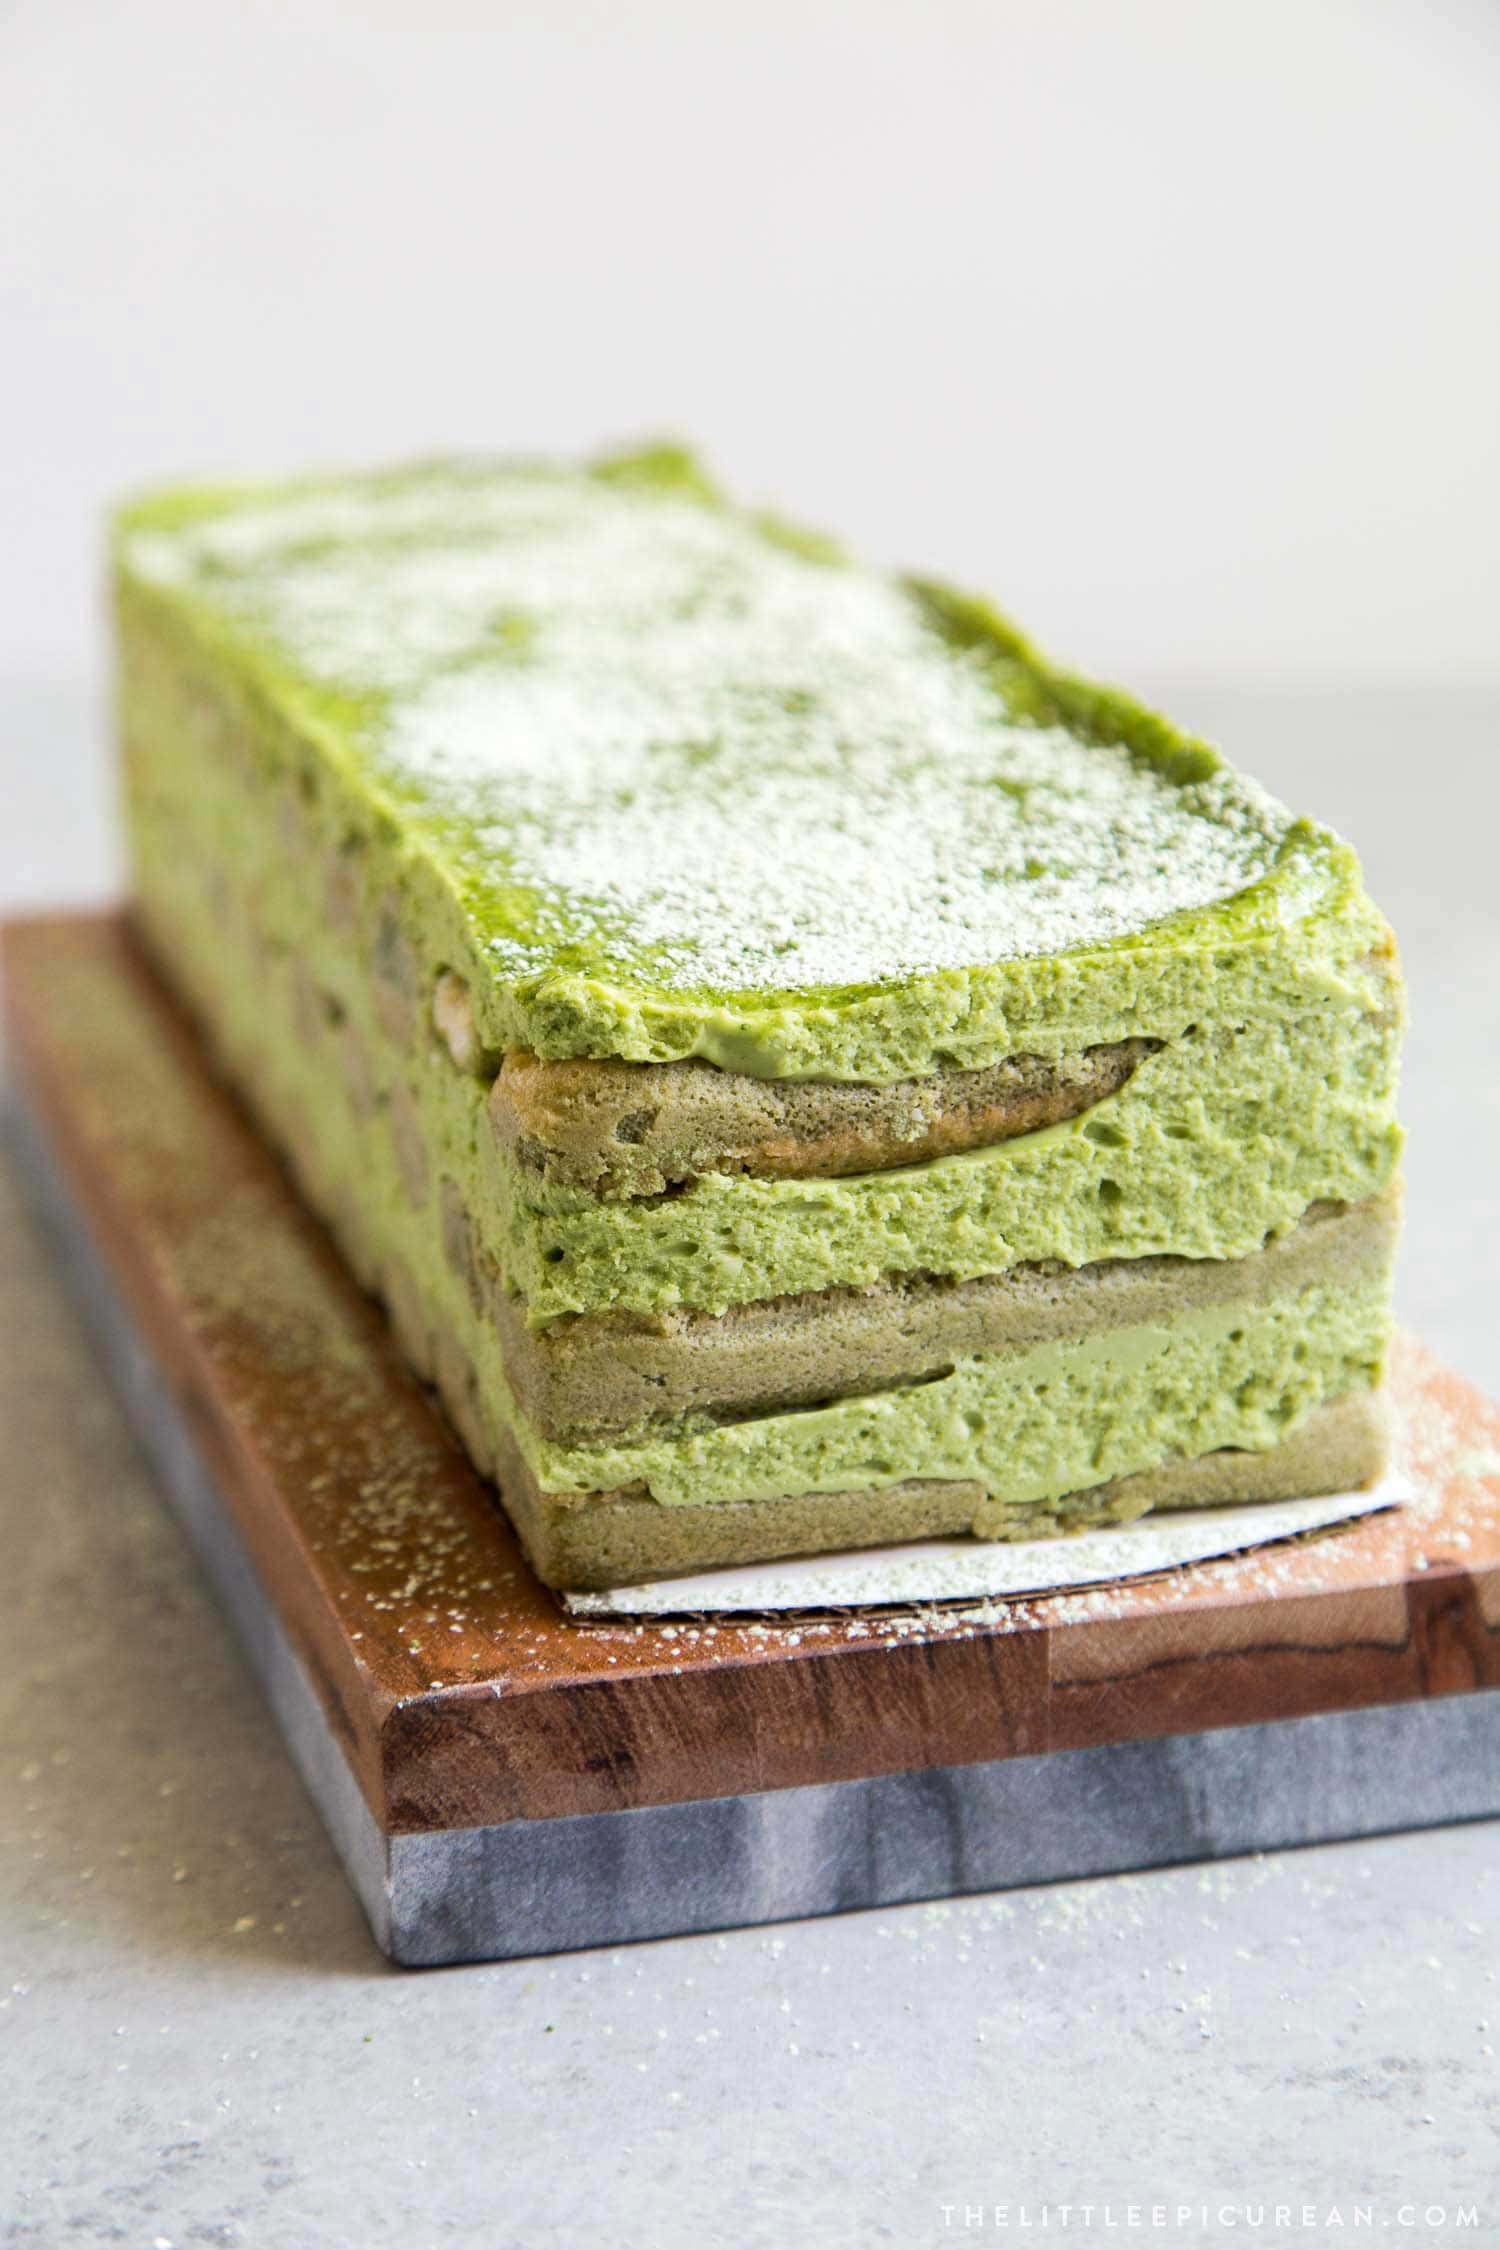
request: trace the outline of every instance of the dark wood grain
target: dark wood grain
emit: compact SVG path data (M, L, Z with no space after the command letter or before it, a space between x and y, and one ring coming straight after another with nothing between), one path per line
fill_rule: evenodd
M59 916L11 925L3 941L10 1064L133 1316L178 1400L380 1821L405 1832L724 1795L1444 1695L1500 1684L1500 1414L1411 1343L1399 1348L1394 1376L1420 1503L1318 1538L1095 1592L928 1613L709 1624L571 1622L529 1571L500 1510L399 1355L382 1314L360 1291L228 1090L213 1079L189 1024L138 955L120 916Z

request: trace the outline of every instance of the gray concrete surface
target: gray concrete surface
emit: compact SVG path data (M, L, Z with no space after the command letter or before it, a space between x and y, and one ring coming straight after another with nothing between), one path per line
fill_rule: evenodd
M1492 1824L596 1954L412 1976L385 1969L235 1653L127 1436L7 1176L0 1174L0 1539L11 1597L0 1687L0 2242L306 2250L481 2245L775 2246L1103 2236L1277 2244L1373 2234L1500 2243L1500 1829ZM1500 791L1500 699L1462 691L1289 695L1189 681L1148 681L1280 790L1352 832L1403 938L1415 997L1408 1086L1412 1223L1401 1288L1406 1319L1479 1381L1500 1390L1494 1293L1500 1225L1500 915L1491 868ZM85 698L44 683L0 706L0 900L101 896L112 880L101 758Z

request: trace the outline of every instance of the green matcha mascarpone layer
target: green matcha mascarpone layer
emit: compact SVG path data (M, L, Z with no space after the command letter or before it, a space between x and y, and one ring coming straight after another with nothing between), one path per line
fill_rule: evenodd
M1351 1289L1317 1287L1269 1304L1221 1305L1185 1313L1171 1323L1109 1331L1011 1354L965 1360L942 1379L811 1409L717 1427L705 1416L635 1444L565 1446L545 1443L516 1416L516 1438L543 1490L609 1490L641 1482L665 1505L702 1505L819 1492L859 1491L916 1477L975 1482L1007 1505L1056 1499L1178 1456L1190 1458L1225 1447L1262 1451L1281 1443L1321 1402L1378 1380L1389 1321L1383 1277Z
M142 498L120 515L115 550L123 636L227 709L262 767L292 778L330 836L374 842L387 861L405 932L425 969L462 974L487 1048L658 1061L694 1055L753 1074L878 1081L1184 1027L1229 991L1286 1009L1349 993L1361 957L1386 941L1348 848L1239 778L1217 755L1126 699L1054 670L983 602L858 568L829 545L725 503L686 456L662 448L586 469L527 463L450 463L256 489L190 489ZM153 725L148 696L126 728Z
M1394 1027L1375 1016L1330 1014L1186 1036L1145 1060L1125 1087L1076 1119L993 1146L904 1169L838 1179L780 1180L708 1175L681 1195L631 1204L593 1202L581 1194L534 1195L509 1166L495 1177L503 1231L501 1263L534 1322L617 1307L650 1314L684 1305L719 1313L734 1303L923 1271L965 1278L1051 1258L1070 1266L1164 1253L1214 1259L1246 1257L1320 1201L1359 1203L1387 1186L1397 1167L1402 1137L1393 1113Z

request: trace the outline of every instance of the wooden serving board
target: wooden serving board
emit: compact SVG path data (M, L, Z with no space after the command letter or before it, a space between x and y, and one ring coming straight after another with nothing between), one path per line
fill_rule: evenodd
M530 1572L501 1512L357 1286L114 915L15 923L4 934L5 993L16 1143L110 1366L251 1656L386 1949L411 1962L525 1953L1500 1812L1500 1697L1478 1692L1500 1686L1500 1413L1411 1343L1398 1350L1395 1377L1413 1505L1315 1538L1105 1589L927 1611L724 1621L571 1621Z

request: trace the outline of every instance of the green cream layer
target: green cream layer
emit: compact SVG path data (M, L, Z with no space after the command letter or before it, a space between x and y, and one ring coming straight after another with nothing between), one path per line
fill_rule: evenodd
M1049 1501L1161 1463L1228 1447L1261 1451L1281 1443L1321 1403L1379 1378L1387 1331L1387 1292L1383 1279L1351 1289L1311 1287L1288 1300L1200 1309L1163 1326L1141 1326L961 1363L940 1380L723 1427L701 1417L637 1444L562 1446L541 1441L516 1414L513 1432L541 1488L550 1491L604 1491L642 1483L666 1506L688 1506L885 1487L911 1478L974 1482L1003 1505Z
M602 1204L566 1190L541 1194L509 1165L497 1169L503 1266L535 1322L615 1306L648 1313L684 1305L719 1311L734 1303L918 1271L966 1278L1048 1258L1070 1265L1163 1253L1215 1259L1246 1256L1320 1200L1360 1202L1389 1183L1402 1141L1391 1100L1396 1025L1375 1014L1331 1007L1314 1015L1231 1030L1194 1029L1146 1060L1124 1087L1077 1119L975 1151L904 1169L840 1179L783 1180L707 1175L682 1194L644 1202Z
M253 491L195 490L151 496L122 513L116 543L124 734L135 753L177 748L237 870L254 866L269 935L308 947L321 982L336 981L349 940L277 856L279 825L253 836L240 816L246 777L323 852L340 855L365 937L391 921L428 984L444 969L464 978L485 1046L656 1061L692 1055L756 1075L879 1081L1118 1039L1370 1004L1360 962L1389 941L1347 847L1246 784L1212 751L1124 698L1057 672L984 603L857 569L831 549L725 505L683 456L662 451L584 471L537 464L454 464ZM151 818L150 783L131 787L135 816Z

